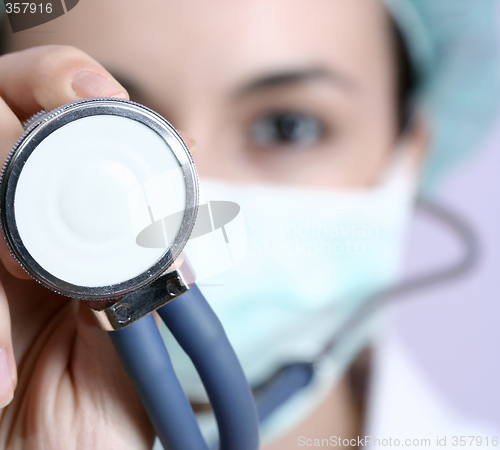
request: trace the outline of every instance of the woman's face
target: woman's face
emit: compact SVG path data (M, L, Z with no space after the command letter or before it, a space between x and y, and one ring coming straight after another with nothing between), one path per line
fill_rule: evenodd
M378 0L155 0L145 2L115 0L84 0L68 14L43 26L12 35L8 51L44 44L63 44L76 46L98 60L130 89L132 99L152 107L195 140L194 158L200 175L243 181L269 181L313 186L346 187L366 186L377 182L390 157L398 138L396 85L397 75L393 38L385 10Z

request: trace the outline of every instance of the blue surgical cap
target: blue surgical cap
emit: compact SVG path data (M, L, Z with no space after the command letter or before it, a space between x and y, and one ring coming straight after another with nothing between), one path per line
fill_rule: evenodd
M419 80L416 102L426 113L431 127L432 140L422 182L422 192L429 194L435 189L436 185L455 164L463 160L477 148L481 139L492 125L497 115L500 101L500 60L498 14L498 0L383 0L387 6L406 42L408 50Z

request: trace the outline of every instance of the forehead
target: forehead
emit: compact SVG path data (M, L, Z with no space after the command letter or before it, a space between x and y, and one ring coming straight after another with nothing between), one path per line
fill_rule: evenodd
M384 75L387 70L388 38L385 12L378 0L152 0L143 3L129 0L84 0L68 14L35 30L19 33L13 36L13 49L46 44L58 44L73 45L87 52L112 70L126 71L127 75L156 85L166 77L171 81L182 84L197 80L216 80L222 86L232 85L261 73L307 64L339 65L346 71L366 82Z

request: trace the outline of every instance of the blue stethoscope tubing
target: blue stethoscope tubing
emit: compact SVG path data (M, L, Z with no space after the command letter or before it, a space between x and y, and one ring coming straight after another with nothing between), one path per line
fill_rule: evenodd
M253 395L240 364L219 320L198 288L195 284L190 290L157 310L161 318L192 361L202 380L218 425L220 450L257 450L259 446L259 420ZM153 316L150 314L122 330L110 332L111 339L126 371L135 386L155 430L165 450L208 450L190 404L176 376L163 340Z

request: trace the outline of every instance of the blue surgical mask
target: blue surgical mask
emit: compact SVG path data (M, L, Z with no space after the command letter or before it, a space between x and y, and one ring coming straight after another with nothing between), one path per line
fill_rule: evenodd
M216 180L201 180L208 200L230 200L240 205L246 232L246 242L241 242L245 235L227 234L229 253L232 245L237 249L234 267L207 278L219 264L218 257L226 258L224 249L200 252L204 242L193 239L185 250L197 274L200 287L220 319L252 385L263 382L285 363L301 361L312 361L339 327L374 293L396 281L405 226L410 213L415 193L415 171L402 149L398 149L397 157L379 184L374 187L354 190L309 189L277 185L235 185ZM191 364L165 329L164 334L178 375L191 400L206 401L205 393ZM329 361L328 377L332 384L339 379L371 334L372 324L360 328Z

